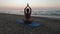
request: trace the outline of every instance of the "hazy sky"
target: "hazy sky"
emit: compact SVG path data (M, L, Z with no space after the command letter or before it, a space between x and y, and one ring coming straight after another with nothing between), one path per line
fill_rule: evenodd
M23 8L25 7L28 2L30 6L36 8L40 8L41 7L45 8L49 7L47 8L59 7L60 9L60 0L0 0L0 8L20 8L18 9Z

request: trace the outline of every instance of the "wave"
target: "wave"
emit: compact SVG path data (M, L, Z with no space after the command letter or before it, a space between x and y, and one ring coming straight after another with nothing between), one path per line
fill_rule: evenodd
M55 10L53 11L32 11L32 16L43 17L45 17L54 18L52 17L56 18L60 18L60 11L58 9L57 11ZM16 10L0 10L0 13L5 13L12 14L23 15L24 15L24 11Z
M60 11L39 11L37 12L37 11L32 14L33 15L41 15L52 16L60 16Z

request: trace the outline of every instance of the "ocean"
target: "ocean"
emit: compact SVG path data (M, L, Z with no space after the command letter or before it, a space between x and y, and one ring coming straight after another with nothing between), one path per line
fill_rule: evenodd
M31 16L43 17L47 17L54 18L60 18L60 10L38 10L40 11L35 10L34 12L33 10ZM0 10L0 13L5 13L12 14L23 15L24 15L24 11L20 10Z

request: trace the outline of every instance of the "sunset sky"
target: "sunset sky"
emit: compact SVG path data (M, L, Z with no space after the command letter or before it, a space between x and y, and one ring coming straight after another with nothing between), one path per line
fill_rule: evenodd
M19 8L17 9L21 9L25 7L28 2L29 4L32 8L41 8L39 7L48 8L60 8L60 0L0 0L0 9L3 8L3 9L6 8L10 9L8 8L14 9Z

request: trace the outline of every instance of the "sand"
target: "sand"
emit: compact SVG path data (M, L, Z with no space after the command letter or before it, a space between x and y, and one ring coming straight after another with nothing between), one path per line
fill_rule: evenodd
M0 13L0 34L60 34L60 20L58 20L50 18L40 17L36 17L32 16L31 19L36 22L38 22L42 24L44 25L36 28L31 27L26 25L18 24L16 21L20 19L24 19L24 16L22 15L9 14Z

